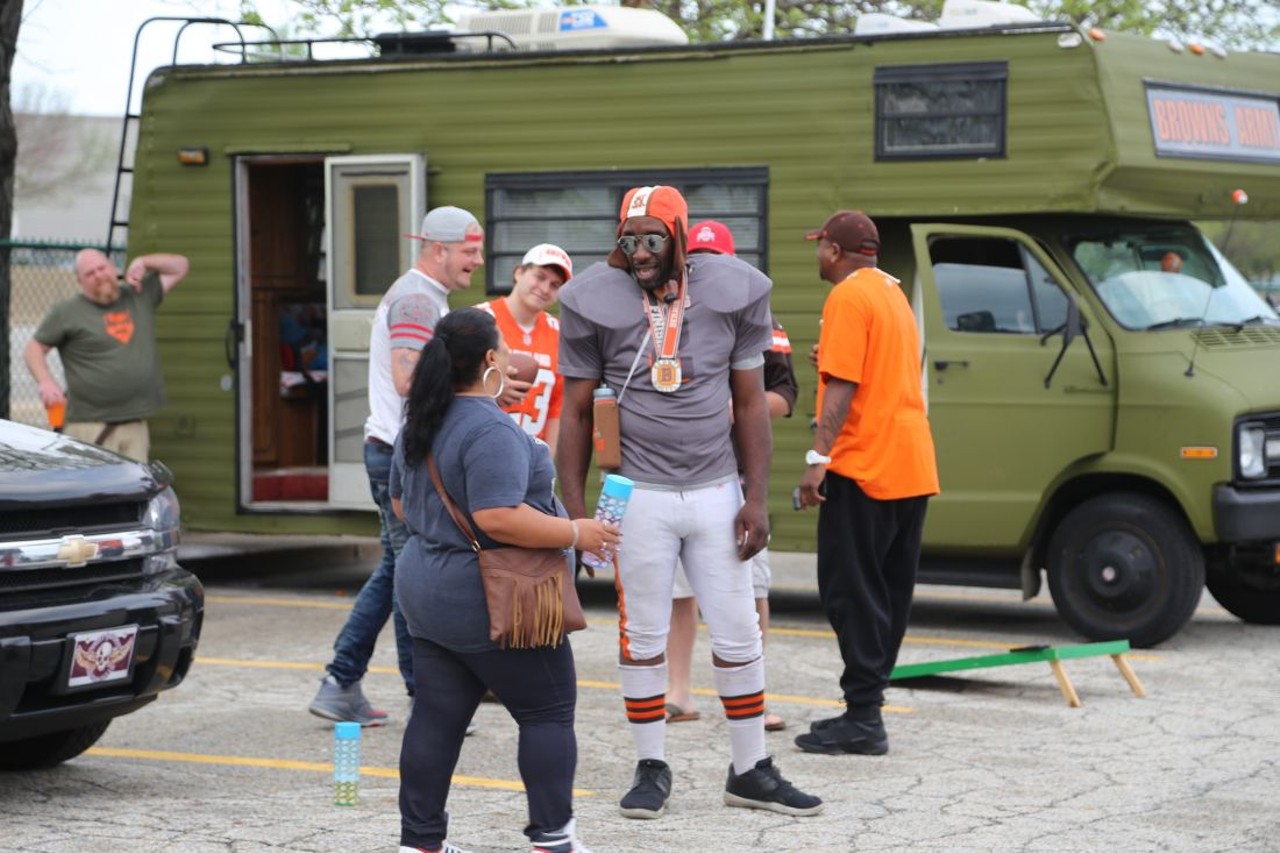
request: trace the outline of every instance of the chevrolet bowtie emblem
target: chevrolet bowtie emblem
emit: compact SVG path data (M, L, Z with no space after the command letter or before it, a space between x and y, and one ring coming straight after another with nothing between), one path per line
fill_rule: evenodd
M99 546L95 543L89 542L83 536L64 536L56 555L57 559L66 563L68 567L75 567L84 566L88 561L97 557L99 552Z

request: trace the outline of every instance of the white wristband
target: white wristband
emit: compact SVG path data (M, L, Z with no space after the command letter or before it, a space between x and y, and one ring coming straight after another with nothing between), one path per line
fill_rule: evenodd
M576 549L579 537L579 531L576 520L571 520L572 538L569 548Z

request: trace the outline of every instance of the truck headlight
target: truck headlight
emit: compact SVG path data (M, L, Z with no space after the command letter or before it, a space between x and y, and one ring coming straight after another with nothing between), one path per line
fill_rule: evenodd
M159 551L169 552L175 550L180 540L180 508L178 499L172 487L167 487L150 499L143 516L143 522L146 527L154 532L154 538Z
M1256 423L1245 423L1238 426L1237 445L1237 461L1240 474L1245 479L1257 479L1267 476L1266 433L1263 425Z

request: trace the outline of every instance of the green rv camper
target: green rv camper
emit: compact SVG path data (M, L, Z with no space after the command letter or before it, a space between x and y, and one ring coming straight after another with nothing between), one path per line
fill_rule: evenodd
M478 212L487 228L487 263L459 305L501 294L521 253L544 239L567 247L582 268L608 252L623 191L658 181L683 188L693 215L728 222L743 256L773 277L773 307L802 355L815 339L825 288L803 234L841 207L865 209L882 227L884 268L901 279L925 331L925 376L944 492L930 504L921 580L1039 590L1045 576L1059 612L1082 635L1152 644L1170 637L1187 622L1206 585L1228 610L1255 623L1280 620L1280 321L1191 221L1280 218L1280 55L1217 51L1049 22L789 41L525 51L435 33L378 39L368 58L317 59L319 44L295 45L289 61L264 60L269 45L231 45L243 62L162 67L144 85L128 222L129 252L184 251L193 271L161 314L159 331L170 402L153 423L153 452L172 468L191 529L302 534L375 531L361 458L369 322L381 293L412 259L411 233L426 207L452 203ZM789 497L811 439L814 380L801 355L802 404L776 431L771 493L775 550L812 551L815 515L792 512Z

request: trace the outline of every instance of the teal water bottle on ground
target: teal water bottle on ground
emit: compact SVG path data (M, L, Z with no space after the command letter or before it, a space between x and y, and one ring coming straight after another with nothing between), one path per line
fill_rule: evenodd
M342 806L354 806L358 804L358 796L361 755L361 725L356 722L337 722L334 726L334 748L333 773L335 804Z
M620 526L622 522L634 485L633 481L626 477L610 473L605 478L601 494L597 506L595 516L596 520L609 522ZM612 567L613 555L608 548L607 559L602 560L587 552L582 553L582 562L593 570Z

